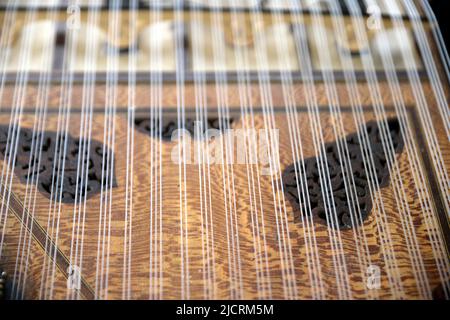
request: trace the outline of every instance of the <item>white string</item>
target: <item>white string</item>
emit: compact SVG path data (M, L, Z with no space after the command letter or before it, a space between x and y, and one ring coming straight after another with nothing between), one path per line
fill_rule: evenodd
M299 54L305 58L307 62L305 68L303 76L306 89L307 106L313 138L314 149L319 155L317 159L319 177L322 187L322 195L324 199L327 223L329 227L327 230L331 243L331 247L334 254L332 256L336 277L336 282L338 293L338 297L342 299L349 299L351 295L350 289L348 283L349 282L347 268L343 253L342 242L340 232L336 230L338 227L337 215L334 202L330 202L331 194L331 188L330 177L326 159L326 153L324 149L324 142L322 126L321 126L316 94L310 67L311 63L309 59L309 55L304 43L301 43ZM299 30L303 32L303 26L299 23Z
M162 299L163 295L163 280L162 237L162 147L162 143L159 143L159 147L156 151L152 140L150 154L150 163L151 167L150 172L150 244L149 275L150 279L149 288L149 299ZM162 141L162 120L162 68L158 69L156 66L162 64L162 52L161 47L157 47L155 53L150 55L150 65L156 67L155 71L150 71L151 80L150 101L150 136L156 136L159 140L157 141ZM154 10L150 16L150 20L155 26L161 22L161 11L159 7L158 10ZM156 273L158 271L159 287L157 291L156 277ZM155 197L153 197L153 180L155 180ZM158 180L159 182L159 198L158 195ZM159 178L158 175L158 164L159 166ZM155 130L159 132L157 136ZM153 245L156 247L153 251ZM159 294L155 293L159 290ZM158 259L159 261L159 269L158 266ZM157 162L158 153L159 157Z
M31 216L27 215L27 219L25 226L30 225L28 233L25 234L25 238L23 245L19 270L23 270L23 275L19 271L19 278L17 282L17 288L15 298L18 299L20 294L20 298L24 299L26 292L26 286L28 278L29 257L31 252L32 238L33 231L38 184L41 165L40 165L44 135L42 132L46 121L50 78L50 73L45 70L39 74L39 79L35 117L33 129L32 144L30 152L30 157L28 167L24 207L23 216L27 211L31 211ZM53 36L44 46L41 64L46 67L51 64L53 56L52 51L55 37ZM50 21L53 21L56 14L53 10L50 15ZM29 186L34 186L34 188L29 188ZM25 239L28 235L28 240Z
M236 203L235 182L233 166L233 156L232 137L226 136L221 142L221 150L225 149L225 158L222 167L224 198L224 204L226 227L227 251L227 261L230 298L236 300L238 295L236 287L235 279L238 278L236 264L236 252L234 243L237 238L231 234L231 230L235 228L232 223L232 217L237 208ZM219 122L219 130L225 130L224 125L229 128L231 124L229 120L230 118L228 94L228 84L226 72L221 73L215 72L214 75L215 79L218 110L218 117L226 119L224 123ZM220 63L226 61L226 52L223 39L216 36L212 35L213 48L214 66L215 71ZM222 27L224 22L221 9L218 9L218 14L212 15L214 26L219 30L223 30Z
M258 71L258 79L262 100L264 127L265 125L265 138L268 143L269 169L272 174L271 181L275 212L278 217L280 223L283 242L283 250L281 255L285 261L286 267L286 282L288 285L286 299L297 299L297 290L291 244L290 234L288 225L288 221L284 199L284 188L281 173L279 169L280 165L278 155L278 147L276 139L274 139L273 134L269 134L269 130L274 130L277 128L273 110L273 100L270 85L270 76L267 70L269 69L267 54L262 50L255 50L257 60L257 64L261 67ZM253 26L261 25L264 21L261 21L261 10L252 10L251 16L254 21ZM264 36L254 27L255 40L265 44L261 47L267 48L268 46ZM253 109L251 112L253 118Z
M8 157L8 165L6 173L6 180L8 181L4 189L3 198L6 202L6 208L5 217L7 215L11 193L14 167L16 166L18 147L18 142L20 138L20 130L21 132L20 122L24 105L24 101L28 80L28 72L27 64L30 58L31 49L30 45L31 43L30 32L26 32L25 39L22 37L20 45L21 52L19 58L19 72L16 80L11 113L9 131L8 137L12 136L11 143L7 140L7 145L5 151L5 158ZM19 254L24 252L24 246L26 242L27 230L29 223L29 216L25 214L25 210L22 211L22 222L20 225L20 229L12 283L11 298L17 298L19 293L18 287L21 281L21 273L19 269ZM35 22L36 10L28 10L25 17L25 25ZM0 245L0 252L2 251L3 239ZM2 203L2 209L5 202L4 200ZM34 141L32 138L32 146ZM26 190L28 186L28 180ZM5 194L7 191L7 197ZM25 238L22 242L23 237Z
M97 252L97 263L95 289L95 296L98 298L108 299L109 268L110 264L111 228L112 212L112 187L114 175L114 158L112 153L115 145L115 122L117 102L117 75L118 69L117 48L112 46L108 46L107 51L108 56L107 61L107 72L106 87L105 112L102 166L102 178L100 199L102 199L100 207L99 237L98 244L100 247L100 234L102 238L101 247L101 254ZM121 13L119 9L122 3L121 0L117 0L113 2L112 8L109 12L110 23L108 29L108 39L117 39L120 34L119 22Z
M134 121L136 89L136 68L137 64L135 50L132 51L128 65L128 109L127 142L127 154L126 177L125 215L124 253L123 273L123 288L122 299L131 299L131 276L132 246L132 228L133 206L133 178L134 174L133 170L134 144ZM136 24L137 16L136 12L137 6L137 1L133 0L130 6L130 12L129 17L130 21L129 26L129 39L136 39ZM133 42L133 49L134 49L135 44Z
M390 173L393 186L394 195L398 211L400 212L400 219L405 239L407 243L407 247L413 269L417 266L421 269L422 260L421 256L414 241L414 232L412 235L408 220L411 216L409 205L403 201L406 196L401 178L397 177L400 173L391 138L388 132L386 120L386 114L383 103L381 98L380 91L374 70L373 62L371 56L367 56L363 55L362 58L364 66L364 71L368 80L371 97L374 104L374 111L379 122L380 134L382 138L382 147L387 159L387 166ZM414 276L422 295L426 296L427 281L422 272L418 274L415 272ZM357 37L363 41L367 41L365 34L361 31L363 26L357 25ZM409 137L403 137L404 141ZM387 72L388 79L390 82L389 75ZM402 121L400 116L400 122Z
M437 229L439 225L438 222L431 212L431 201L430 190L424 182L426 181L423 170L420 164L420 157L416 145L406 138L413 136L408 117L402 116L401 129L406 141L408 149L407 153L416 187L416 192L419 196L420 203L425 223L433 254L445 294L448 294L448 285L445 279L448 279L449 266L449 262L446 258L445 247L444 241ZM399 83L395 73L392 71L390 82L393 81L393 89L396 93L395 98L395 105L398 113L406 114L405 102L404 102ZM413 62L412 51L402 52L403 59L407 65L408 73L408 77L415 69L415 65ZM405 28L403 20L395 16L391 16L394 27L401 29ZM411 231L415 240L415 246L419 246L415 232L415 229L410 218L410 225ZM393 62L388 55L387 64L387 70L394 70ZM419 266L422 270L423 277L426 278L426 272L425 267L422 262ZM428 284L428 289L427 297L431 299L431 292ZM401 41L398 33L397 35L397 41Z
M205 73L195 72L194 76L196 115L197 132L194 133L200 138L197 142L197 152L199 175L200 201L200 208L202 239L203 273L204 291L204 299L214 299L216 290L215 259L215 254L213 232L213 213L211 196L210 171L210 159L209 138L205 136L206 142L202 146L200 135L207 134L208 126L208 107L206 99L206 86ZM193 25L191 21L191 26L193 58L201 59L202 55L201 49L201 43L205 41L205 32L201 33L201 39L192 33ZM192 21L202 21L204 16L195 10L195 6L191 6L190 17ZM222 120L219 116L218 120L220 124ZM206 248L206 258L205 255L205 246ZM206 229L204 233L204 225Z
M178 154L183 155L183 159L179 164L179 195L180 211L179 215L180 221L180 239L181 261L181 299L190 299L190 280L188 244L187 198L186 183L186 139L182 137L182 142L178 146ZM185 128L185 63L184 59L185 55L184 41L183 0L177 0L175 6L175 11L174 15L177 30L175 39L176 61L176 84L177 106L177 125L180 129Z
M450 72L449 70L450 60L441 31L434 13L428 1L424 0L421 0L420 3L425 12L426 15L430 24L435 26L431 28L441 59L442 65L445 70L447 77L447 81L450 81ZM411 4L414 6L414 3Z
M89 163L91 147L92 124L94 109L94 97L96 73L89 70L96 70L96 53L100 43L96 42L94 37L90 37L87 41L87 45L84 55L84 65L83 84L81 120L79 135L79 145L80 151L78 155L77 176L76 183L75 202L72 226L72 232L70 258L70 267L79 266L80 277L83 272L83 259L84 243L85 225L88 185ZM88 10L88 26L96 26L98 22L98 10ZM80 299L80 290L76 290L76 296L74 291L68 290L66 294L66 299ZM77 205L79 196L82 200L82 204ZM86 130L86 137L82 136ZM81 241L79 239L81 232ZM76 241L74 250L74 241ZM80 182L81 188L78 187ZM84 197L81 196L83 191Z

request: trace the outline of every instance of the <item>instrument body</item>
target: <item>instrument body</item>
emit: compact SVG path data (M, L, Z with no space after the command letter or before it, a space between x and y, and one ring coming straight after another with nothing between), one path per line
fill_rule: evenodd
M368 81L363 60L357 60L354 69L339 69L340 61L330 64L335 81L329 81L329 70L319 69L321 53L312 51L311 61L316 61L315 69L306 77L308 61L300 59L281 71L254 53L255 66L242 70L238 61L241 53L236 53L235 62L216 72L199 68L197 72L191 62L202 57L192 45L200 42L181 33L191 45L181 49L190 58L180 65L176 51L168 55L177 61L142 66L125 54L113 56L96 51L98 62L88 71L72 69L61 63L44 85L40 76L46 72L38 68L29 72L27 81L20 80L17 71L6 71L1 94L0 123L9 139L13 139L8 129L14 121L23 130L53 132L46 136L56 147L60 142L58 133L70 135L66 177L94 174L99 187L85 198L76 192L62 196L74 201L60 201L56 190L46 193L37 181L20 179L6 152L2 151L2 248L0 265L13 280L8 288L12 298L41 299L316 299L429 299L448 279L448 204L441 182L450 165L450 147L436 90L418 48L413 55L417 70L399 69L389 73L381 60L374 66L375 82ZM284 171L290 166L309 158L319 158L322 147L359 131L358 123L379 123L392 117L404 125L401 134L404 146L389 163L389 183L370 191L372 209L361 225L340 229L296 209L287 198ZM190 25L201 21L207 26L220 16L225 25L231 19L251 21L252 35L258 39L257 31L281 23L297 21L296 14L286 11L277 16L273 12L255 13L251 11L222 12L186 9L164 10L157 15L151 10L99 11L96 19L111 45L117 48L133 47L139 33L157 17L158 22L182 19L188 33ZM170 124L179 129L188 121L198 120L206 130L208 122L227 120L227 127L216 125L220 132L213 140L191 137L189 149L177 139L162 138L158 132L173 133ZM263 135L268 129L276 131L277 137L267 149L276 154L275 161L248 161L251 151L261 155ZM324 15L322 22L331 29L339 18L343 24L354 23L352 16L338 17ZM21 138L17 139L19 161L32 159ZM314 13L298 13L306 27L320 22ZM39 165L52 169L57 158L45 154ZM26 12L18 12L14 29L21 29ZM111 31L114 14L118 14L120 35ZM440 62L438 48L431 42L432 61ZM39 10L34 18L55 17L51 11ZM448 102L448 82L442 72L444 99ZM248 129L256 130L256 139L238 135ZM181 162L174 161L173 154L188 149ZM428 119L432 122L436 145L429 138ZM247 161L239 162L240 145L244 147ZM419 83L410 81L412 71L421 76ZM67 12L57 11L55 21L62 21ZM203 161L212 153L216 158L215 164ZM81 22L88 21L90 12L82 11ZM393 25L391 19L383 18L385 29ZM433 25L424 24L427 33L431 38ZM346 72L355 72L354 83L349 81ZM0 21L5 22L7 11L2 11ZM276 67L289 59L274 60ZM394 83L390 77L393 73L400 80ZM412 23L405 19L406 27L412 30ZM72 277L81 269L79 280ZM20 33L13 30L13 40ZM273 58L281 53L274 49Z

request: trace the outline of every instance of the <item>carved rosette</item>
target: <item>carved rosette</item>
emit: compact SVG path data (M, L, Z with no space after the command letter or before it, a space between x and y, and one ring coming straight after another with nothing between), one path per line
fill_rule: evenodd
M136 116L134 122L137 130L152 137L159 138L164 141L170 141L174 131L182 128L189 132L192 137L195 137L196 126L199 127L201 134L204 134L205 130L212 129L220 130L220 129L224 130L229 129L235 119L231 118L220 118L216 116L198 121L193 117L187 117L184 122L184 126L179 126L177 117L163 117L162 122L159 117L140 116Z
M106 147L101 142L91 139L90 141L62 135L57 136L55 132L46 131L34 132L30 129L20 128L19 136L14 164L14 172L23 183L30 183L34 176L34 184L38 180L38 190L48 198L65 203L79 202L86 198L87 199L100 192L103 179L104 190L117 186L114 171L110 169L114 156L113 152ZM0 152L8 161L11 143L17 134L18 127L12 128L8 135L8 126L0 126ZM87 171L87 176L81 177L81 165L83 157L79 158L79 153L85 150L84 160ZM101 167L103 162L105 163L105 170ZM40 149L35 147L40 145ZM105 172L107 167L109 172ZM109 161L109 166L106 165Z
M322 162L327 164L322 168L329 173L332 188L323 188L319 172L320 162L318 158L309 158L291 165L284 170L283 179L286 196L293 207L296 215L300 220L300 214L307 215L310 211L315 219L325 224L334 226L341 229L348 229L366 219L372 210L372 202L369 190L368 179L361 150L370 151L373 157L376 173L376 177L379 187L386 187L389 182L389 173L387 160L384 152L378 123L373 121L366 124L369 142L365 145L361 144L357 133L349 134L344 141L340 140L340 146L347 145L350 158L351 170L350 176L345 180L352 182L353 186L345 186L343 161L339 156L337 142L325 144L325 155ZM400 152L403 147L403 141L400 134L398 119L388 119L389 132L393 143L395 152ZM302 192L300 177L306 178L307 192ZM353 187L356 192L356 198L351 202L349 187ZM334 215L333 206L336 210L337 226L333 223ZM329 208L326 207L329 202Z

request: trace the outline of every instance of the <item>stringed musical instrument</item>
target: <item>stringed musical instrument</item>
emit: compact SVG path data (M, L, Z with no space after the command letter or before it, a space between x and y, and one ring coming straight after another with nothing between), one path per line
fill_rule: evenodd
M449 226L450 204L450 165L449 58L432 8L427 0L257 1L211 0L9 1L0 1L0 171L0 296L9 299L448 299L450 295Z

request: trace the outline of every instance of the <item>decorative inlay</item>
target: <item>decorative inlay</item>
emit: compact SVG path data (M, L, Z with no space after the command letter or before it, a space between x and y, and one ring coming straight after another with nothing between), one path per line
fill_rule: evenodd
M283 173L283 178L286 195L297 214L305 215L309 212L306 205L309 204L313 217L323 223L327 224L327 214L333 210L325 210L324 191L321 186L318 167L319 163L317 157L312 157L287 167ZM336 142L325 144L327 166L330 175L332 196L336 211L339 229L350 229L352 225L346 188ZM372 208L372 204L366 172L361 151L362 146L356 132L345 137L348 148L354 184L357 195L357 203L354 207L358 206L361 214L362 222L367 218ZM370 147L373 157L379 187L386 187L389 182L389 171L377 122L371 121L366 124ZM399 153L403 148L403 141L400 134L398 119L389 119L388 122L390 135L394 146L395 152ZM300 182L299 189L295 172L297 168L299 177L306 177L308 190L307 195L303 195ZM359 219L354 219L355 223L359 223ZM341 140L341 147L344 141ZM368 150L367 145L364 150Z
M55 161L55 152L57 141L57 133L48 131L38 132L33 136L33 130L22 128L20 130L16 156L14 163L15 169L15 173L23 183L29 182L34 175L35 181L39 172L38 190L48 198L51 198L52 190L52 185L56 185L53 189L53 196L56 201L60 200L64 203L74 203L78 178L78 190L77 203L85 198L87 199L100 192L102 177L103 145L101 142L91 139L90 142L86 140L81 141L82 145L89 146L89 159L83 160L88 164L87 181L81 177L81 171L77 179L78 157L80 150L80 140L69 135L60 137L62 147L58 149ZM4 157L7 150L7 145L11 145L11 140L17 132L15 127L8 136L8 126L0 126L0 152ZM39 150L33 151L33 156L31 154L33 139L34 137L34 144L42 139L41 154L40 162L38 167L38 162ZM114 157L113 151L109 150L109 172L111 172L111 161ZM106 191L108 173L103 175L103 184ZM113 169L112 186L117 186L114 171ZM35 170L29 170L30 162L31 155L31 167L35 163ZM85 152L87 157L88 148L85 147ZM64 157L60 154L66 150ZM61 199L58 197L61 190ZM61 179L63 179L62 184L62 191L61 188ZM63 172L61 171L64 162ZM109 183L107 187L112 187Z

